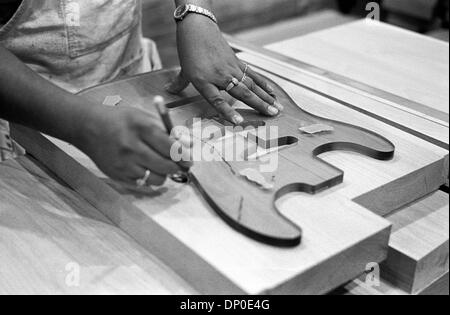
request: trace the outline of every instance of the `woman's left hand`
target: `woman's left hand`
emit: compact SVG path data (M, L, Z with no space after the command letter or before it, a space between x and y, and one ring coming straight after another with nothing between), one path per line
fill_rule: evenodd
M177 94L182 91L191 83L224 118L237 125L241 124L245 119L231 106L224 91L230 84L234 78L241 82L233 88L227 92L234 98L239 100L263 114L270 116L277 116L283 109L282 105L276 100L273 89L264 78L248 67L246 80L242 81L247 65L239 60L223 36L217 24L205 16L194 14L190 14L186 19L179 23L177 32L179 57L182 69L181 73L166 88L171 93Z

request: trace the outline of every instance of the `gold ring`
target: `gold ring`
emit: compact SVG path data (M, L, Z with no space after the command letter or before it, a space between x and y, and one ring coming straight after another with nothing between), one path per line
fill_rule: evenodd
M147 186L147 183L151 175L151 171L149 170L148 169L145 173L145 175L142 179L138 179L136 182L138 188L142 188Z

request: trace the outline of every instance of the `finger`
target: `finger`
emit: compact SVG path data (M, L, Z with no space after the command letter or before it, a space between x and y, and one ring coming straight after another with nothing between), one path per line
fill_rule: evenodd
M221 93L217 87L211 84L206 84L201 86L196 87L203 96L223 117L236 125L240 125L244 122L244 118L235 110L231 106L226 100L222 93Z
M252 92L245 84L241 83L229 91L230 95L243 102L249 106L253 108L259 112L265 114L269 116L275 116L280 113L279 109L267 103L260 98L253 92Z
M173 94L178 94L182 92L183 90L187 88L190 82L185 78L183 73L181 70L178 75L169 83L165 86L165 90L170 93Z
M142 120L140 123L140 136L145 146L140 149L149 156L157 155L158 161L166 161L162 166L166 166L160 170L165 170L169 168L169 162L172 166L176 165L179 169L174 172L170 172L168 171L161 173L157 170L154 171L163 175L176 173L180 170L184 171L189 170L192 165L190 155L191 157L189 148L193 145L188 144L188 139L184 139L187 145L186 147L179 141L173 139L162 129L152 124L149 124L150 119L146 116L142 116ZM172 157L174 151L176 153L176 157Z
M185 170L173 161L160 155L149 147L147 143L141 142L136 149L136 151L138 154L137 163L143 167L149 170L153 173L163 176L176 173L183 170Z
M225 91L220 91L225 100L229 105L233 106L237 101L237 100L230 95Z
M279 110L282 110L276 104L275 106L276 100L256 84L254 80L249 76L247 76L243 82L245 85L261 99L268 104L274 106Z
M170 158L171 149L174 144L176 140L170 138L166 131L155 125L149 123L151 120L147 117L142 117L142 121L140 123L140 134L141 140L160 155L166 158Z
M133 185L136 187L139 185L137 185L138 180L143 179L148 169L144 166L138 165L136 165L130 168L129 176L126 179L126 183ZM151 172L150 176L147 181L146 184L148 186L163 186L166 180L166 176L163 176L153 172L150 170Z
M248 77L252 79L257 87L255 91L254 91L257 95L270 104L276 107L278 110L283 111L284 107L277 99L274 88L268 83L267 79L249 67L246 67ZM244 65L244 71L245 69L245 63ZM270 98L267 98L269 94Z
M274 89L268 82L265 78L249 67L248 66L247 71L248 76L252 78L257 85L261 88L267 93L273 97L276 98Z

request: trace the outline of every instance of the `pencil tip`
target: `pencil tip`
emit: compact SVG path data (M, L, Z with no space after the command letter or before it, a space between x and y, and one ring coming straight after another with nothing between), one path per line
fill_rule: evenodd
M167 111L167 109L165 105L165 101L163 97L161 96L155 96L153 100L154 103L157 108L158 109L160 113L166 113Z

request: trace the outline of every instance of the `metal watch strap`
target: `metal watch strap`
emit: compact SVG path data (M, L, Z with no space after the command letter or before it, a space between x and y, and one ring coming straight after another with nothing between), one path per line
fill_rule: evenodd
M209 18L217 24L219 22L218 21L215 15L210 11L206 9L196 5L191 4L187 4L187 10L186 15L179 19L175 19L178 21L179 21L183 20L189 13L194 13L198 14L203 15Z

